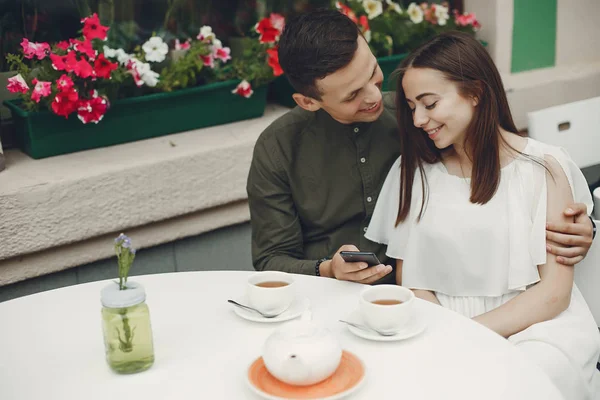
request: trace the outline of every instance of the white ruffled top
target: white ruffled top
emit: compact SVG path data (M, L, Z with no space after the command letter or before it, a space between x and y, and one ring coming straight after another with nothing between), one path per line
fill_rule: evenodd
M416 222L422 203L422 182L418 169L415 175L411 206L407 219L396 227L394 226L399 207L400 157L393 165L381 190L366 236L370 240L388 245L387 256L403 260L403 286L440 292L452 296L499 296L510 292L523 290L540 279L537 266L546 263L546 243L545 234L547 198L546 169L526 157L519 157L501 169L501 183L494 197L486 205L470 204L470 181L448 173L442 162L424 165L429 192L428 199L421 222ZM586 204L591 214L593 201L583 174L563 149L530 139L522 152L542 160L548 154L557 160L567 176L575 201Z

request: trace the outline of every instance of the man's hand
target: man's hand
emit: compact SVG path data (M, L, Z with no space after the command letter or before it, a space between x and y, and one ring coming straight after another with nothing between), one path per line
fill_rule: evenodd
M557 256L557 262L566 265L572 266L584 259L591 246L593 230L592 224L587 214L587 207L581 203L571 204L564 212L564 216L573 217L573 223L547 223L546 236L547 240L557 242L565 247L555 246L547 244L547 251Z
M357 247L353 245L343 245L336 253L332 259L323 262L320 267L321 275L338 279L356 282L366 284L372 283L380 279L392 271L392 267L388 265L378 264L380 265L368 267L367 263L361 262L348 263L343 260L339 253L342 251L358 251Z

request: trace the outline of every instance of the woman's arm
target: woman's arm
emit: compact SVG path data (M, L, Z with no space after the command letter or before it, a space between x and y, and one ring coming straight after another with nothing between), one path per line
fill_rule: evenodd
M570 302L574 271L572 267L558 263L555 255L547 254L546 264L538 266L541 279L539 283L522 293L503 305L487 313L478 316L473 319L503 336L508 337L525 329L534 324L552 319L568 308ZM548 170L546 174L547 190L547 223L560 223L573 222L563 215L563 209L573 201L571 190L565 174L556 160L548 155L545 159ZM557 242L551 245L558 246Z
M416 297L429 301L435 304L440 305L439 301L433 292L427 290L415 289L411 289ZM398 259L396 262L396 285L402 285L402 272L403 260Z

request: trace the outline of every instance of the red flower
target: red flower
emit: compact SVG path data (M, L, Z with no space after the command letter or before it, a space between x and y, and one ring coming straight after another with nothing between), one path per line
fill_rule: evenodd
M364 15L362 15L359 19L358 24L362 27L362 31L363 33L369 31L370 29L368 21L368 18Z
M64 51L68 50L69 46L70 46L69 42L65 41L61 41L56 44L56 47L59 49L66 50Z
M278 48L276 47L274 48L268 49L266 50L268 55L268 65L273 69L273 73L276 78L284 73L279 63L278 54Z
M94 70L87 60L83 59L82 59L77 62L73 71L77 76L83 78L87 78L91 76L94 76L95 74Z
M342 3L338 1L337 1L335 5L338 10L349 18L355 23L359 22L358 21L358 20L355 13L353 12L351 8Z
M73 45L74 49L80 53L85 55L92 61L96 58L97 52L93 49L91 41L87 39L83 41L73 39L72 38L71 43Z
M55 82L57 83L57 87L60 92L69 91L73 88L74 84L70 77L65 74L64 74Z
M253 91L250 84L245 80L243 80L232 92L233 94L237 94L243 97L248 98L253 94Z
M106 40L109 27L103 26L100 24L100 20L95 12L92 16L82 19L81 22L85 24L82 30L83 36L88 40L97 39Z
M52 66L55 70L62 71L67 69L66 61L67 57L68 56L62 56L51 53L50 58L52 62Z
M97 91L91 91L90 93L92 97L91 99L84 99L80 100L77 109L77 114L79 119L85 124L92 122L97 124L103 117L106 112L108 108L108 101L103 97L99 97Z
M262 43L274 43L278 39L281 32L276 28L272 24L271 20L268 18L263 18L255 27L255 31L260 34L259 41Z
M77 91L74 89L69 89L71 90L59 91L52 102L51 108L56 115L63 116L66 118L73 112L77 109L78 95Z
M110 79L111 72L118 68L118 64L110 62L109 60L105 58L104 54L100 54L96 60L95 60L94 64L95 76L106 79Z

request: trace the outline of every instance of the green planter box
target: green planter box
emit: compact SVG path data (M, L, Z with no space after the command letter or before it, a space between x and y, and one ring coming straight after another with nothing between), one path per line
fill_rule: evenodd
M292 97L294 91L284 74L276 79L270 84L269 91L269 97L275 102L281 105L292 108L296 106L296 104ZM392 76L392 72L396 69L401 62L408 54L400 54L384 57L377 58L378 63L382 70L384 77L383 85L382 87L384 91L395 91L395 81Z
M11 110L15 128L16 142L25 153L36 159L155 137L248 119L262 116L265 110L267 90L266 86L255 89L253 96L248 99L232 94L239 81L227 81L166 93L161 93L115 101L99 124L83 124L73 113L67 120L46 110L38 112L28 112L20 108L18 100L8 100L4 102Z

